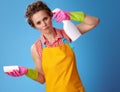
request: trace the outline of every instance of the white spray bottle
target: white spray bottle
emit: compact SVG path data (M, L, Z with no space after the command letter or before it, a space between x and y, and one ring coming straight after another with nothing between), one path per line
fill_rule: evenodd
M63 22L63 28L65 32L70 38L73 42L74 41L78 39L81 35L81 34L75 25L69 20L65 20L61 22ZM60 10L59 8L55 8L57 9L53 10L53 12L56 12Z

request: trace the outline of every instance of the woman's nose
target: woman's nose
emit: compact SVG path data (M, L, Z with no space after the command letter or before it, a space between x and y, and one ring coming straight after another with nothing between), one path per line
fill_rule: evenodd
M43 20L42 25L43 27L47 25L46 24Z

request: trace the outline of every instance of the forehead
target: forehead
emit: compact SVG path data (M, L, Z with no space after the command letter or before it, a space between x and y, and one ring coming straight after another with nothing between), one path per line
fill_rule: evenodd
M49 16L45 10L42 10L37 12L31 17L33 21L41 20L45 17Z

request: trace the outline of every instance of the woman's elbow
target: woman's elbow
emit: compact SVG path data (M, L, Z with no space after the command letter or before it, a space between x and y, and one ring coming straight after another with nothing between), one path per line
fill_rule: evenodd
M44 81L40 81L41 84L44 84L46 82Z
M40 83L43 84L45 83L45 79L44 75L43 75L39 73L37 80L36 78L35 80Z
M94 22L91 26L90 24L90 29L93 29L94 28L99 24L100 20L99 18L95 18Z
M94 26L95 25L96 26L100 23L100 19L98 18L96 18Z
M45 82L45 80L41 79L43 80L39 79L41 80L35 80L41 84L44 84Z

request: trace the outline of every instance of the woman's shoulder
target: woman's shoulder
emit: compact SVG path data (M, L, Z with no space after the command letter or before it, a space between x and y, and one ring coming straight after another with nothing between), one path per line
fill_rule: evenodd
M31 54L34 62L36 63L40 61L41 61L41 57L40 54L37 49L34 43L31 47Z
M41 55L41 53L42 47L40 39L37 40L33 43L31 47L31 52L33 53L37 53L40 57Z

